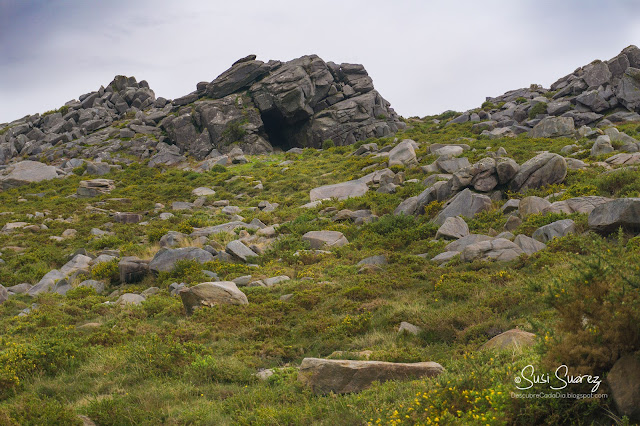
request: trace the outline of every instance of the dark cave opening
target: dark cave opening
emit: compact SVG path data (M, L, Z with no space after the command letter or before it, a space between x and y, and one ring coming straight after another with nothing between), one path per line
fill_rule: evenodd
M297 146L292 129L293 125L289 124L281 113L275 108L268 111L262 112L261 116L264 126L264 130L271 145L275 148L279 148L284 151Z

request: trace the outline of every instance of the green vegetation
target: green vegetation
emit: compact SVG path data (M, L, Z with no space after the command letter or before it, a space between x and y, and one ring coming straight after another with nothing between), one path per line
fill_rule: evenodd
M216 261L207 263L179 262L173 271L147 276L140 284L121 285L115 260L92 268L92 278L105 280L108 289L100 295L90 288L75 288L66 295L13 296L0 305L0 425L82 424L76 415L85 415L100 425L147 424L321 424L570 424L611 423L612 400L512 399L516 373L529 363L550 372L560 363L602 376L615 360L602 354L640 350L638 297L640 254L638 237L622 234L607 238L587 232L585 214L530 215L517 231L529 235L538 227L559 219L572 218L582 233L552 241L546 250L507 263L453 262L442 268L427 260L444 250L445 241L433 241L438 227L430 222L443 203L431 203L421 217L391 215L401 201L424 190L419 183L405 183L393 195L370 191L362 197L324 202L320 208L302 209L312 188L364 176L363 168L383 162L384 158L346 156L360 145L334 148L325 141L324 150L248 157L251 162L201 173L170 169L164 172L134 163L104 177L115 180L116 190L94 199L69 198L77 189L82 170L65 179L39 183L0 193L0 224L19 221L46 225L48 229L16 231L0 235L4 265L0 265L0 282L7 287L24 282L35 283L46 273L65 264L69 255L82 248L95 252L106 249L150 259L159 248L157 243L167 231L189 232L194 228L217 225L230 220L216 208L174 213L169 220L157 220L157 213L168 212L173 201L193 201L191 190L204 185L216 189L215 200L229 199L247 222L258 218L267 225L280 224L277 242L256 259L257 267ZM398 362L436 361L447 371L435 379L378 383L359 394L316 396L298 382L296 368L304 357L328 357L335 351L372 351L370 359ZM467 143L473 149L464 153L473 164L489 149L503 148L520 164L542 149L558 153L569 139L529 139L525 136L493 140L472 140L471 123L444 126L456 113L411 120L412 127L396 137L423 142L416 153L425 165L436 159L427 152L427 143ZM216 272L223 281L250 274L257 279L286 274L293 279L269 288L245 287L249 306L213 306L186 317L180 298L169 295L170 283L194 284L208 280L204 271ZM591 167L583 171L570 170L564 184L510 196L548 195L567 190L556 199L582 195L631 196L640 194L640 181L636 172L609 172ZM516 327L538 335L536 346L520 350L483 351L478 348L496 334ZM340 230L351 243L328 254L298 251L310 248L300 237L309 230ZM381 219L361 226L348 222L333 222L325 208L369 209ZM472 232L501 231L507 218L496 208L467 221ZM138 306L116 306L111 291L139 292L154 285L161 291ZM143 212L148 225L112 223L109 215L86 208L99 202L102 210ZM379 270L360 270L357 262L371 255L385 255L390 263ZM397 328L405 320L421 328L419 335L398 335ZM261 368L281 368L265 382L254 376ZM271 213L253 209L263 199L280 206ZM426 178L419 168L403 169L407 180ZM237 235L214 235L210 244L222 246ZM49 240L71 227L78 236L60 241ZM383 148L393 142L391 137L368 140ZM113 233L94 238L92 227ZM29 315L17 315L34 303L38 305ZM635 136L637 124L620 129ZM28 217L35 212L46 212L46 217ZM255 189L255 181L263 182L264 190ZM154 212L156 202L168 207ZM294 161L285 168L279 165L283 160ZM588 327L581 327L583 317L588 317Z

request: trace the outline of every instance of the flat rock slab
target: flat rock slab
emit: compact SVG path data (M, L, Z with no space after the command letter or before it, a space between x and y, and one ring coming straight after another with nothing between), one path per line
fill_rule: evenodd
M212 189L207 187L199 187L192 190L192 194L197 197L204 196L212 196L216 194L215 190Z
M54 179L59 177L58 171L56 167L47 165L36 161L27 160L19 162L8 168L8 173L4 176L0 177L0 185L4 191L13 188L31 183Z
M355 180L331 185L327 185L315 188L310 191L310 199L312 202L318 200L335 198L339 200L344 200L348 198L363 196L369 189L366 183Z
M355 392L359 392L367 388L375 381L383 382L390 380L409 380L424 377L436 377L445 370L440 364L433 362L407 363L394 363L378 361L367 361L337 360L313 358L305 358L302 362L298 376L299 381L312 389L315 394L327 394L332 392L339 394Z
M328 231L324 230L322 231L310 231L306 233L302 236L303 241L307 241L310 243L311 249L319 249L335 247L340 247L345 245L349 243L345 236L341 232L335 231Z
M197 309L203 307L210 307L219 304L244 305L248 305L248 300L245 294L239 290L234 282L228 281L219 281L217 282L205 282L189 288L184 288L179 291L183 304L188 315L190 315Z

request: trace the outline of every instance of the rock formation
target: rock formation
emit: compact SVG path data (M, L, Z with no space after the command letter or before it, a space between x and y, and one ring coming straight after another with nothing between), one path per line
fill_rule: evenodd
M199 160L218 157L238 147L246 154L263 154L273 151L274 147L289 149L293 147L321 147L324 141L331 140L337 145L347 145L366 138L389 136L405 126L384 98L375 89L363 65L326 62L314 54L285 62L277 61L261 62L251 55L240 60L210 83L198 83L196 91L172 101L156 97L145 80L139 82L133 77L117 76L108 86L81 96L56 111L28 116L7 124L0 124L0 166L17 157L51 161L61 158L91 158L108 161L122 152L144 159L151 159L150 165L173 165L184 161L187 155ZM114 127L111 123L124 121L125 126Z

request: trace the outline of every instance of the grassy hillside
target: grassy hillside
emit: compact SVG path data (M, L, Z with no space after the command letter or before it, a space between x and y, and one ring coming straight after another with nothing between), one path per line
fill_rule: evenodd
M637 350L637 295L640 238L620 233L607 238L588 231L585 215L573 214L579 233L549 242L547 249L508 263L454 261L443 268L428 260L443 251L445 242L433 240L438 227L430 222L442 205L434 202L422 217L392 216L399 202L422 191L425 174L418 168L404 170L407 181L394 195L370 191L364 196L301 210L312 188L365 176L364 168L385 160L347 156L360 145L247 158L251 162L201 173L171 169L162 171L134 163L103 177L115 180L116 190L94 199L69 198L85 178L80 168L74 177L31 185L0 193L0 224L22 221L39 225L48 217L47 230L19 230L0 236L0 282L6 287L25 282L34 284L50 270L62 266L78 248L94 253L104 249L120 250L120 256L154 257L160 237L170 230L184 232L230 221L219 209L170 210L172 201L193 201L192 189L203 186L217 190L213 200L228 199L248 222L256 217L268 225L279 224L277 241L256 260L257 267L242 264L181 262L175 270L130 286L118 282L116 261L94 268L92 275L109 283L101 296L91 289L75 288L65 295L13 296L0 305L0 424L83 424L77 415L84 415L99 425L154 424L325 424L572 424L611 423L611 400L513 399L515 373L528 364L551 371L561 363L603 375L615 360L610 354ZM328 357L337 350L333 357L356 359L371 350L370 359L397 362L436 361L447 371L435 379L377 384L359 394L316 396L298 382L296 368L304 357ZM417 153L422 166L436 159L427 152L430 143L467 142L473 149L464 153L472 163L502 146L520 164L544 149L555 153L574 140L519 137L491 140L471 134L471 124L444 126L427 119L411 121L413 127L396 137L411 138L422 145ZM187 317L179 297L169 295L170 283L198 284L209 280L202 270L216 272L223 281L249 274L258 279L286 274L293 279L270 288L244 287L250 305L206 307ZM509 196L562 194L551 200L585 195L628 197L640 195L640 174L630 171L602 175L604 168L596 166L570 171L563 185ZM326 229L341 231L351 243L328 254L293 254L309 248L301 237L306 231ZM479 350L480 346L496 334L516 327L538 335L534 347L500 352ZM494 202L494 209L467 220L471 233L501 232L508 217L499 210L504 201ZM332 221L328 209L369 209L381 219L364 225ZM117 306L112 292L139 292L154 285L162 290L138 306ZM109 215L87 206L110 211L144 212L147 225L113 223ZM515 232L530 235L536 228L569 215L530 215ZM386 255L389 265L362 270L356 263L371 255ZM418 335L399 335L396 330L403 320L422 328ZM262 200L280 204L272 213L249 210ZM283 366L265 382L255 377L257 370ZM72 227L78 235L58 242L48 239ZM640 129L635 123L619 129L637 138ZM212 239L223 245L238 235L218 234ZM93 238L91 228L113 231L113 235ZM586 313L592 321L588 331L577 325ZM393 138L366 141L383 146L393 143ZM176 217L159 221L158 213L171 211ZM16 315L36 303L29 315ZM154 211L157 202L167 207Z

